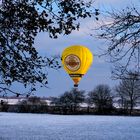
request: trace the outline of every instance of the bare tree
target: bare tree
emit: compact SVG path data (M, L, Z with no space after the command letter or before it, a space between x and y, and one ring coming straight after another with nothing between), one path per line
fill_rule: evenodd
M113 107L113 98L110 87L107 85L99 85L95 87L94 90L89 92L88 94L90 101L90 103L94 104L96 109L97 109L97 112L103 114L107 112L107 111L111 111Z
M115 68L113 71L114 78L120 78L127 70L127 72L130 70L134 70L138 72L140 71L140 13L139 9L134 8L128 8L127 6L127 8L118 12L115 12L109 13L110 22L108 22L100 27L100 32L98 36L101 40L102 39L106 40L108 48L105 52L104 54L110 56L110 61L115 64Z
M123 79L122 80L116 88L116 92L119 98L118 97L118 101L120 101L121 105L121 107L125 109L129 109L129 114L131 115L133 111L133 109L137 104L140 99L140 79L139 74L138 74L135 72L129 72L129 74Z

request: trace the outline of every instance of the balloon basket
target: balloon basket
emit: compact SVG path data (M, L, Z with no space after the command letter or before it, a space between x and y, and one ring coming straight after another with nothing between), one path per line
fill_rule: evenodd
M74 87L77 88L78 88L78 84L74 84Z

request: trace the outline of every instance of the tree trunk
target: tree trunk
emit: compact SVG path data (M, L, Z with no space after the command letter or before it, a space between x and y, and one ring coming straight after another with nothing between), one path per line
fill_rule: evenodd
M87 108L87 112L89 115L90 111L90 106L88 106Z
M129 115L132 115L133 109L133 103L131 102L130 108Z
M131 95L130 102L130 108L129 115L132 115L133 109L133 99Z

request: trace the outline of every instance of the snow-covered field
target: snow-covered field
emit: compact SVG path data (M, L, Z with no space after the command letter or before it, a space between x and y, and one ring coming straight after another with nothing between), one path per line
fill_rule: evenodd
M140 117L129 117L107 116L80 116L82 115L74 116L70 115L70 116L57 115L39 114L27 114L7 113L0 113L0 140L140 140Z

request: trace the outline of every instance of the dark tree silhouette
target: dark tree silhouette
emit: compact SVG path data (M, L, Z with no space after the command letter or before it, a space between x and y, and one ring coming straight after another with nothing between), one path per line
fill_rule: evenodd
M119 98L118 97L118 101L121 103L121 107L124 109L129 109L129 114L131 115L133 111L134 108L140 100L140 78L138 73L134 72L129 72L129 74L123 79L122 80L116 88L116 92Z
M70 91L66 91L63 95L59 96L61 97L57 100L56 105L57 105L61 106L63 109L63 113L66 114L67 114L68 110L69 111L73 113L76 113L76 110L80 103L84 102L85 98L84 93L86 92L84 91L79 91L78 89L74 88Z
M110 21L100 27L100 33L98 37L101 39L105 39L108 43L108 48L105 52L105 54L110 56L110 61L115 64L115 67L113 71L114 78L121 78L121 76L130 70L140 71L140 13L139 9L133 7L133 8L128 7L125 9L120 11L109 13Z
M22 93L17 93L14 91L10 90L9 86L15 82L19 82L25 86L31 85L31 89L27 94L28 97L35 88L36 82L45 85L48 83L47 77L47 73L43 72L42 68L47 67L56 68L60 68L56 57L50 58L44 58L39 55L34 45L34 41L36 36L38 32L47 32L51 38L57 38L59 34L68 35L74 30L79 29L80 24L78 21L79 18L91 17L93 13L90 11L91 1L86 3L80 0L69 0L71 1L65 0L34 0L36 1L28 0L2 0L2 3L0 3L0 91L6 94L10 92L17 94L18 97ZM98 15L97 9L93 15Z
M43 113L47 112L47 102L43 100L39 97L33 96L32 96L28 98L19 102L17 105L17 111L20 112L26 112L39 113Z
M113 105L113 98L110 87L107 85L99 85L95 87L94 90L89 92L88 95L89 100L90 104L94 104L96 109L97 109L97 113L103 114L108 112L112 111Z

